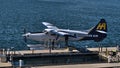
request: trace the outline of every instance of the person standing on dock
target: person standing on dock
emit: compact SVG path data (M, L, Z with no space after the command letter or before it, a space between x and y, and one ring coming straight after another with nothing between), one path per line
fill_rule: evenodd
M109 54L108 59L108 63L112 62L111 61L111 56Z
M119 52L120 48L118 44L116 48L117 52Z

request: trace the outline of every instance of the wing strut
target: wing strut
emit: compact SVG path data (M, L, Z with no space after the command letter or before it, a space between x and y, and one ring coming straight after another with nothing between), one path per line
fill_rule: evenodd
M52 50L54 50L55 46L55 40L53 40L52 43Z
M68 39L69 39L68 35L65 35L65 45L68 46Z

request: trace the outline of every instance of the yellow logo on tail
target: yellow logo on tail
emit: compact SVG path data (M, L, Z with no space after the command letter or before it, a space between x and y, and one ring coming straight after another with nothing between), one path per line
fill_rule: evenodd
M106 23L99 23L97 27L98 30L103 30L101 29L105 30L106 28Z

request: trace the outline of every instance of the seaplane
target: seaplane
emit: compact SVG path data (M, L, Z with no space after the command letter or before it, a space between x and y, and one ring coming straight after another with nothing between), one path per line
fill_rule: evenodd
M90 40L94 40L95 42L99 42L103 40L103 39L107 37L107 24L105 20L106 19L101 19L96 26L93 27L87 30L82 31L76 30L65 29L61 29L57 27L50 23L46 22L42 22L42 24L46 26L46 27L48 27L41 32L33 33L27 32L29 33L24 33L22 36L26 39L28 39L42 42L46 41L47 42L52 42L52 44L53 46L55 42L62 41L60 42L64 41L65 42L65 46L69 46L68 41L81 41Z

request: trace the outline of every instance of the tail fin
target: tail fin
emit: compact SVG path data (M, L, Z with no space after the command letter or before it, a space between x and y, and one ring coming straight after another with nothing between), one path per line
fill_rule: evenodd
M96 35L98 35L98 37L93 38L93 40L98 42L101 41L106 37L107 37L107 24L105 20L106 19L101 19L99 23L89 31L89 34Z

